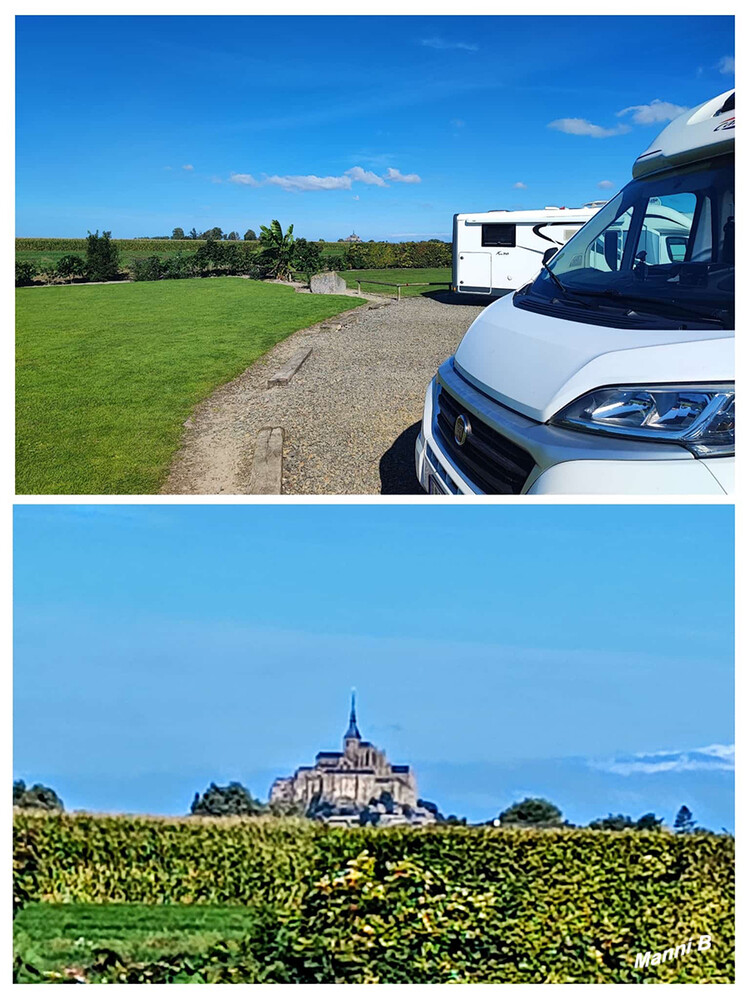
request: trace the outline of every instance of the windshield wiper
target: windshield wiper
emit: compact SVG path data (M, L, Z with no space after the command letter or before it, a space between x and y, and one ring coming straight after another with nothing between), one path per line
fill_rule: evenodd
M578 291L578 294L600 298L608 298L617 301L626 309L628 303L639 303L643 305L655 307L662 306L689 317L700 321L711 322L724 327L724 322L715 312L703 313L677 303L670 299L657 299L647 296L641 296L622 292L615 289L605 289L603 290L594 290ZM658 308L654 308L652 314L659 315L663 314Z
M561 282L552 270L546 261L542 260L542 266L549 275L566 298L567 299L580 305L587 306L587 304L574 296Z

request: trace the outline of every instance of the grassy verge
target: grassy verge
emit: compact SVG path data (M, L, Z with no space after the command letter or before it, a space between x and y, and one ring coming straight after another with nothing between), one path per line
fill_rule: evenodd
M182 426L196 404L294 331L361 304L348 297L297 295L291 288L234 278L92 286L69 286L17 289L17 493L22 494L136 494L157 492L179 443Z
M14 954L43 974L49 972L63 973L66 968L87 967L94 961L97 951L106 949L114 951L127 961L149 962L180 954L201 954L220 941L240 939L248 933L257 918L252 910L242 906L104 903L100 904L67 904L33 903L20 912L14 922Z
M397 290L392 284L398 282L440 282L448 286L451 279L451 268L438 268L374 269L345 271L340 274L346 281L348 288L357 289L357 281L361 282L362 292L396 296ZM403 287L401 291L402 296L425 295L448 289L444 288L416 286L414 287ZM392 286L386 286L370 283L374 281L389 282Z

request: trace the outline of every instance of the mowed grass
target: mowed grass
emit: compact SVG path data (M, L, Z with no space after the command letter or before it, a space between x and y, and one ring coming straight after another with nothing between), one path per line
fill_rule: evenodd
M374 293L396 297L397 289L394 284L400 282L407 283L438 282L446 286L451 282L451 267L444 268L408 268L368 269L344 271L339 275L346 280L347 287L356 290L357 280L361 282L362 293ZM402 287L401 296L433 294L447 288L416 286L418 287ZM388 282L390 286L384 286L369 282Z
M99 948L112 949L123 957L136 961L150 961L179 953L200 954L220 940L231 940L244 937L256 917L251 909L240 906L218 905L137 904L121 903L74 904L30 903L14 919L14 953L41 972L54 971L90 964Z
M274 345L295 331L363 303L352 297L299 295L291 288L234 277L142 283L17 289L17 446L16 473L18 494L136 494L157 492L180 440L182 425L195 406L219 385L231 380Z

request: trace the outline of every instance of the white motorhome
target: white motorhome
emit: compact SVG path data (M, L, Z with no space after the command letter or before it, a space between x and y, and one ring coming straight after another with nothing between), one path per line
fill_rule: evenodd
M580 208L551 207L530 211L509 211L499 210L480 213L455 214L453 220L453 254L452 291L472 295L498 296L519 288L538 273L545 251L562 247L606 202L590 202Z
M442 365L426 393L422 425L416 446L416 469L422 487L430 493L726 495L733 491L735 435L734 406L734 166L735 98L731 90L678 117L633 164L633 180L543 265L538 275L516 292L492 303L473 322L454 355Z

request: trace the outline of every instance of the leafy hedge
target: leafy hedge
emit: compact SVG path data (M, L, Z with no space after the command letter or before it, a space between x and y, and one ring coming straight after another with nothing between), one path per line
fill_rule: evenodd
M373 269L396 268L441 267L452 266L452 247L450 243L434 242L409 242L405 243L372 243L350 244L345 252L348 269Z
M341 830L292 820L176 820L16 813L14 872L16 906L30 900L70 902L235 903L258 908L258 929L241 946L233 944L189 961L192 980L310 982L635 982L639 981L728 982L733 980L733 923L734 843L732 837L565 829L552 831L454 827ZM663 949L710 933L712 948L657 967L635 970L635 953ZM107 980L185 980L186 968L128 969L110 954L99 972Z

